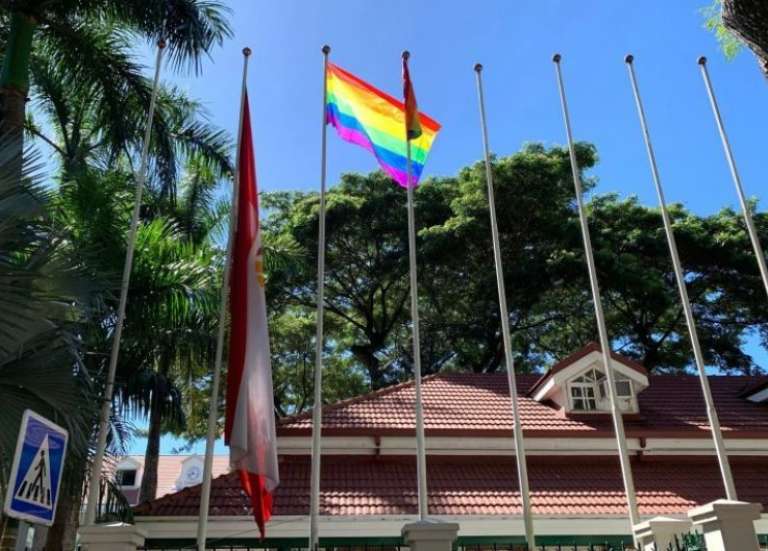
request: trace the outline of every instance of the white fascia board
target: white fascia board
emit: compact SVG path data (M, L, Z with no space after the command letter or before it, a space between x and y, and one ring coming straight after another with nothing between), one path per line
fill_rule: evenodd
M650 438L646 440L645 452L653 454L666 455L678 455L692 453L704 454L714 453L714 444L712 438L707 435L709 437L692 439L676 438ZM746 439L728 438L724 440L727 452L739 455L763 455L768 454L768 439Z
M416 444L413 437L401 436L381 436L378 447L373 437L362 436L358 437L324 437L322 448L324 455L411 455L415 453ZM475 455L480 456L513 455L515 450L514 439L510 437L427 437L426 442L427 452L431 455ZM615 454L615 440L613 436L601 437L571 437L526 437L526 452L531 455L590 455ZM708 432L696 438L647 438L643 447L637 437L626 439L629 452L641 451L647 454L669 455L708 454L715 448ZM728 438L724 441L729 452L743 455L768 455L768 438ZM311 451L311 439L307 437L290 437L291 441L284 444L282 436L279 440L278 450L281 455L308 455Z
M419 520L417 515L320 517L319 521L322 537L399 537L404 524ZM566 535L627 535L632 533L628 519L623 516L575 516L534 516L534 525L537 535L549 536ZM458 516L436 515L429 518L447 522L456 522L460 525L459 536L503 536L524 534L522 517L514 515L484 516ZM135 523L148 531L148 538L158 539L171 538L192 538L196 537L197 517L135 517ZM208 527L208 537L214 539L237 537L242 538L259 538L258 528L251 517L210 517ZM268 522L266 529L270 538L287 538L308 537L308 520L306 516L275 516ZM761 534L768 533L768 513L755 522L757 532ZM688 518L684 515L664 515L679 518ZM644 516L642 520L648 520L651 516Z

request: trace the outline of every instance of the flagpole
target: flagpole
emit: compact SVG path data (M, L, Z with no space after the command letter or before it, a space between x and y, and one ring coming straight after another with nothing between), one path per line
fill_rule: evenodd
M324 299L326 234L325 229L326 207L326 169L327 133L326 129L327 75L330 46L324 45L322 49L323 57L322 127L321 138L320 204L318 224L318 262L317 285L317 314L314 383L314 395L312 421L311 489L310 496L310 529L309 550L316 551L319 547L319 525L321 449L322 415L322 378L324 334Z
M89 525L95 523L100 490L100 481L106 447L116 372L124 323L128 292L139 222L143 190L145 182L151 133L159 87L162 55L166 42L162 39L158 41L153 85L144 136L139 170L135 177L135 197L131 223L129 231L122 277L118 308L107 375L100 413L96 449L91 468L84 524Z
M711 106L718 128L724 151L738 196L744 219L758 264L759 269L766 292L768 295L768 268L765 257L747 201L726 132L707 68L707 57L700 56L698 62L709 98Z
M615 383L611 357L611 349L602 304L585 208L582 195L582 188L573 139L560 64L561 54L554 54L553 59L555 66L563 116L569 149L569 154L584 247L601 347L605 369L611 413L619 455L622 476L626 494L630 522L633 528L640 522L631 466L626 444L622 414L618 407L615 388Z
M535 551L535 540L530 498L529 484L523 433L520 419L515 371L509 323L509 316L507 304L494 195L493 180L488 137L482 80L482 64L476 63L475 68L483 143L483 147L493 247L498 293L503 342L505 353L508 383L512 407L516 462L522 503L524 525L527 544L529 551Z
M661 183L654 151L650 139L650 135L635 73L632 54L625 57L644 140L659 203L678 288L683 308L707 410L707 414L712 433L716 453L725 489L727 500L738 500L719 421L705 369L705 363L688 294L672 224Z
M425 435L423 414L421 361L418 300L418 284L416 258L416 239L414 205L414 186L411 181L412 168L410 140L408 136L407 119L406 116L404 132L405 131L407 167L406 171L409 256L409 269L411 293L410 301L413 330L413 351L415 390L415 406L416 428L417 458L418 500L419 518L422 522L428 515L427 474L425 444ZM403 51L402 58L407 62L410 56L409 51Z
M247 70L251 49L246 47L242 50L243 56L243 66L241 90L240 113L238 121L238 128L235 167L233 182L232 201L229 225L226 257L221 286L217 337L212 386L209 409L204 466L204 473L201 491L197 536L197 546L199 551L204 551L206 543L212 475L213 455L215 444L217 422L219 415L219 393L224 343L226 331L233 246L237 220L239 200L239 176L240 150L242 138L243 115L247 85Z

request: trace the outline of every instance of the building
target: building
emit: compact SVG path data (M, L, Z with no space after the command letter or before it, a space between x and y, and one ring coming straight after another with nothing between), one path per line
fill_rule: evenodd
M537 544L544 545L631 542L631 532L605 393L604 366L598 345L591 344L554 365L545 375L518 376L521 416L525 435ZM508 387L505 374L438 374L424 379L423 390L427 443L430 516L460 523L458 546L509 547L524 540L515 463ZM330 547L398 546L402 525L417 518L413 383L406 382L324 408L320 543ZM613 357L641 516L683 516L693 507L724 496L697 376L649 376L642 366L616 353ZM280 548L307 547L311 436L311 414L282 419L278 427L281 483L276 493L274 515L267 527L267 542L257 542L258 531L250 515L248 499L241 493L236 473L222 474L213 480L209 540L214 546L245 545ZM741 500L768 504L768 377L715 376L710 380ZM148 532L147 549L194 544L200 486L190 486L134 508L135 523ZM768 514L755 523L762 542L768 546Z
M156 497L161 497L201 483L203 478L203 467L204 457L200 455L161 455L158 459L158 468ZM128 455L120 458L114 464L115 481L130 506L136 506L139 502L139 492L144 471L144 455ZM212 473L215 477L229 472L229 456L214 456Z

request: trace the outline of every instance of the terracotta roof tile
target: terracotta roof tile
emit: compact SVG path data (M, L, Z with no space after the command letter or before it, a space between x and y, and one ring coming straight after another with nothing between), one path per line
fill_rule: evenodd
M433 434L456 432L508 433L513 428L506 374L441 374L425 378L423 385L425 423L427 432ZM644 435L656 432L697 432L707 429L705 409L698 378L692 375L670 376L649 376L650 386L639 394L640 416L624 420L628 431ZM323 413L324 432L377 434L412 433L414 429L414 389L412 383L405 383L325 407ZM591 436L600 431L611 432L611 425L607 415L568 417L546 404L537 402L527 395L528 389L538 380L538 375L526 374L517 377L522 423L525 431L567 432L577 435ZM768 407L748 401L739 395L758 378L749 377L714 376L709 379L722 426L725 431L768 432ZM278 434L306 434L311 428L311 412L285 419L279 423Z
M417 510L415 461L413 457L328 456L323 459L321 489L321 514L335 516L358 515L415 514ZM626 509L618 462L615 457L549 457L529 457L529 475L534 515L625 515ZM509 457L441 457L428 458L430 513L438 515L513 515L521 512L514 459ZM666 457L635 461L633 467L641 515L681 514L694 506L722 497L723 492L718 469L713 458ZM309 507L309 458L305 456L283 456L280 467L282 482L275 494L275 515L306 515ZM768 478L764 476L766 458L732 458L732 465L740 499L768 504ZM216 478L212 484L211 515L250 515L249 502L240 489L237 475L233 473ZM198 514L199 485L134 508L136 516L193 516Z

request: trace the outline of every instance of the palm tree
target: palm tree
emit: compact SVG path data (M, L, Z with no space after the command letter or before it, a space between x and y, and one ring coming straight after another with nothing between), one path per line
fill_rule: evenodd
M120 161L128 168L137 165L142 143L147 101L151 91L151 82L142 76L140 66L132 59L131 46L126 37L111 27L103 26L88 29L92 52L102 52L97 57L109 57L120 62L122 69L117 83L105 78L110 86L123 82L129 84L112 88L97 87L72 72L69 66L50 62L57 55L42 46L32 57L31 66L35 81L32 96L36 117L44 119L39 123L31 115L27 117L26 127L31 135L45 142L59 158L62 180L75 179L87 165L108 169ZM175 201L181 169L188 158L195 157L198 164L207 168L218 178L228 176L232 171L229 153L232 145L226 132L211 125L203 107L176 88L161 88L155 115L150 150L150 186L170 204Z
M82 271L63 254L63 242L52 229L51 221L46 212L47 193L43 191L34 162L25 162L16 157L14 144L0 143L0 401L3 405L0 429L0 481L7 481L16 438L23 411L30 408L69 429L70 441L65 477L69 478L73 470L70 465L82 463L87 455L93 417L88 404L97 398L83 359L80 329L85 321L82 314L89 310L74 305L88 305L92 286L83 282Z
M118 404L124 413L144 416L148 421L148 438L140 496L141 501L154 499L157 485L157 466L161 435L166 429L179 430L184 429L184 410L182 387L186 381L197 381L209 371L214 342L217 299L218 268L212 247L207 243L197 244L187 241L176 225L162 217L141 226L137 242L137 252L133 274L121 362L124 366L130 366L126 378L118 382Z
M201 57L231 34L224 15L227 9L216 0L0 0L3 47L5 53L0 70L0 136L7 135L20 153L23 143L22 130L24 126L26 97L36 75L31 71L33 55L43 50L49 55L48 62L66 67L83 86L90 86L108 101L114 97L113 120L120 118L121 105L117 102L123 94L110 96L110 92L137 84L124 74L125 64L120 55L113 57L110 52L92 48L93 29L105 25L113 28L115 32L154 43L162 37L168 44L168 57L173 68L191 67L194 71L200 69Z

